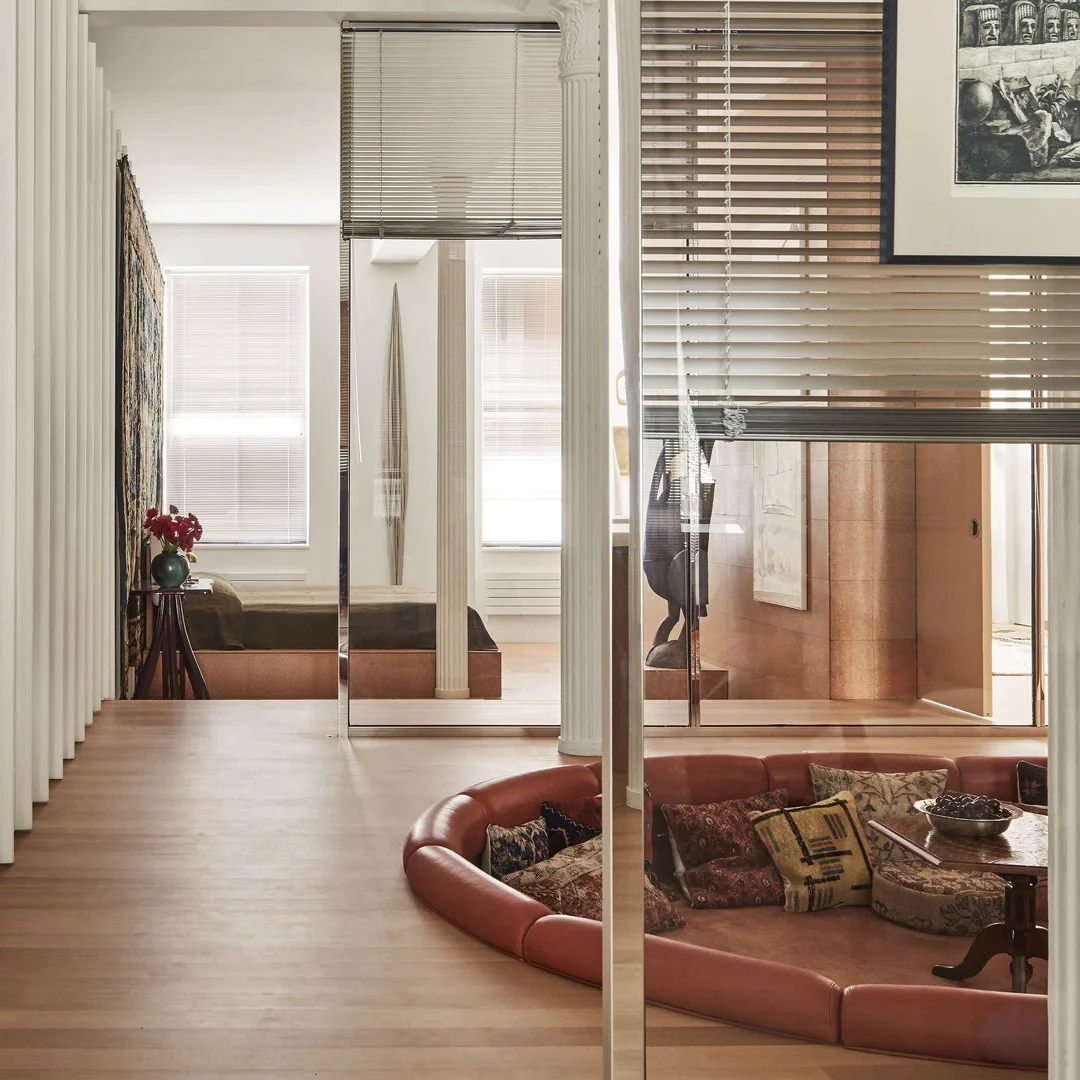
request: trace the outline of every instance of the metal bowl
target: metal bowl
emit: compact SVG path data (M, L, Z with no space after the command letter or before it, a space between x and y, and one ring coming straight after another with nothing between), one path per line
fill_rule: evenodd
M945 835L956 837L973 838L987 838L1001 835L1009 828L1013 821L1022 816L1022 810L1003 803L1003 808L1009 812L1009 817L997 819L967 819L934 814L928 808L935 803L936 799L924 799L914 802L914 809L924 814L935 829Z

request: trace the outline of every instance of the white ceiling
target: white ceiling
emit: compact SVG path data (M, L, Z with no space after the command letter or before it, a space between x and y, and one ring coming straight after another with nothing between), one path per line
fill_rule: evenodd
M550 18L548 0L369 0L366 10L351 9L347 0L82 0L81 9L90 13L90 33L112 97L116 123L129 154L149 220L154 223L305 224L338 222L339 24L345 18Z

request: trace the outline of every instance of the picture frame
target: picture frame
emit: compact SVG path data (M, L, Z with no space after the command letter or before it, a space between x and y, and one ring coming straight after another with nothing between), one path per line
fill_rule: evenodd
M754 601L805 611L808 601L807 443L792 441L756 441L754 446L753 489L753 597Z
M986 0L884 0L881 261L887 263L1073 263L1080 255L1080 36L1062 41L1061 34L1080 33L1080 0Z

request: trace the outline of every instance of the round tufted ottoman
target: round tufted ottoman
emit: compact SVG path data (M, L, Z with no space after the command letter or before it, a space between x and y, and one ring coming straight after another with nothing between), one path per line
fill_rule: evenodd
M882 861L874 871L872 885L872 909L886 919L922 932L956 935L974 935L990 923L1002 921L1004 917L1004 881L994 874L943 870L923 863L900 859Z

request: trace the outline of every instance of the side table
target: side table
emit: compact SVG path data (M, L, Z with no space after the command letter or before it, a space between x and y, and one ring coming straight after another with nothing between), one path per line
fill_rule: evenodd
M924 816L913 812L904 816L869 822L869 827L916 855L932 866L965 871L993 873L1005 880L1005 920L982 928L971 944L966 956L958 963L933 965L932 972L937 977L960 981L977 975L992 957L1003 953L1010 958L1012 992L1025 993L1032 974L1030 958L1048 959L1048 930L1036 921L1036 889L1039 876L1045 874L1048 866L1048 817L1024 812L1002 835L980 839L951 837L936 831Z
M155 608L153 637L142 667L134 695L136 699L148 699L154 675L160 661L162 700L177 700L186 698L186 679L190 680L193 696L201 700L209 699L210 695L190 642L183 614L183 598L185 593L212 593L212 580L193 579L181 587L165 588L155 585L145 588L132 590L133 594L147 597Z

